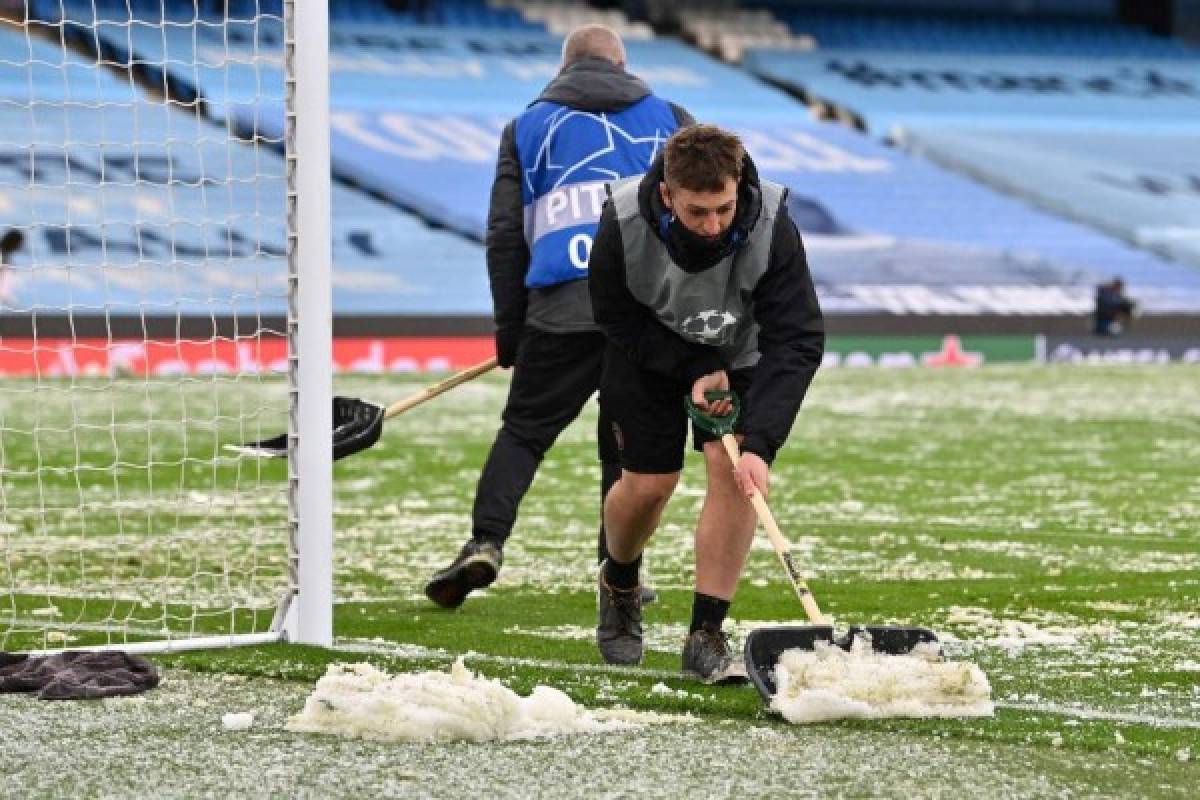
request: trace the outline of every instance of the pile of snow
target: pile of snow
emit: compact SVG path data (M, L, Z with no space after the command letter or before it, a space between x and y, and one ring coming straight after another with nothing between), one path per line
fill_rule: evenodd
M792 723L807 723L849 718L875 719L894 717L918 718L931 717L974 717L993 716L990 682L977 665L969 662L948 662L943 659L936 643L920 644L908 655L884 655L873 651L868 640L859 637L848 652L833 644L817 643L815 650L793 649L783 652L775 670L777 690L770 707Z
M539 738L568 734L610 732L673 719L664 715L618 710L592 711L576 704L561 690L538 685L528 697L521 697L498 681L473 674L459 657L448 672L403 673L394 676L365 663L331 665L306 701L303 711L287 720L287 730L390 741L440 741L455 740L486 741Z

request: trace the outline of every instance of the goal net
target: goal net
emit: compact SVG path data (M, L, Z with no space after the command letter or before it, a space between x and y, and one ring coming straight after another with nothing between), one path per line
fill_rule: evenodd
M289 307L294 307L294 281L289 281L288 165L282 141L256 136L256 114L283 114L285 29L283 6L255 0L0 0L0 299L0 652L103 645L150 649L277 638L295 585L294 514L289 512L289 464L248 459L223 447L289 428Z

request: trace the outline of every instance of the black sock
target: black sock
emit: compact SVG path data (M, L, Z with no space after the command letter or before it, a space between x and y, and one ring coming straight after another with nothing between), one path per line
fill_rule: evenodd
M639 587L639 576L642 559L641 554L631 563L623 563L610 556L605 565L605 583L613 589L629 590Z
M695 592L694 596L691 625L689 631L689 635L705 625L718 630L720 629L730 606L730 602L713 596Z

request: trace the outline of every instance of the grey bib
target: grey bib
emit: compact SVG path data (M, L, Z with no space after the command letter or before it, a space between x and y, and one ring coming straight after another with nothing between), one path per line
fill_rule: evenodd
M628 289L637 300L651 309L661 323L688 341L716 347L733 370L754 366L760 358L758 347L758 325L753 316L752 292L767 269L775 221L786 193L784 186L761 180L762 209L745 242L731 254L710 268L698 273L686 272L675 264L666 245L641 215L638 198L640 176L611 183L608 187L622 235Z

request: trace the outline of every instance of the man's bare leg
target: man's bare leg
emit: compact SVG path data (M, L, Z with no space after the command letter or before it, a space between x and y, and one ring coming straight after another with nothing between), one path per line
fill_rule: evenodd
M720 442L705 443L704 452L708 485L695 536L696 558L696 592L725 600L732 600L752 542L756 520L753 508L736 484L732 465Z
M635 473L623 469L621 477L610 490L604 504L605 529L609 553L614 560L624 563L632 563L639 557L658 525L667 503L678 482L680 473L653 474Z

